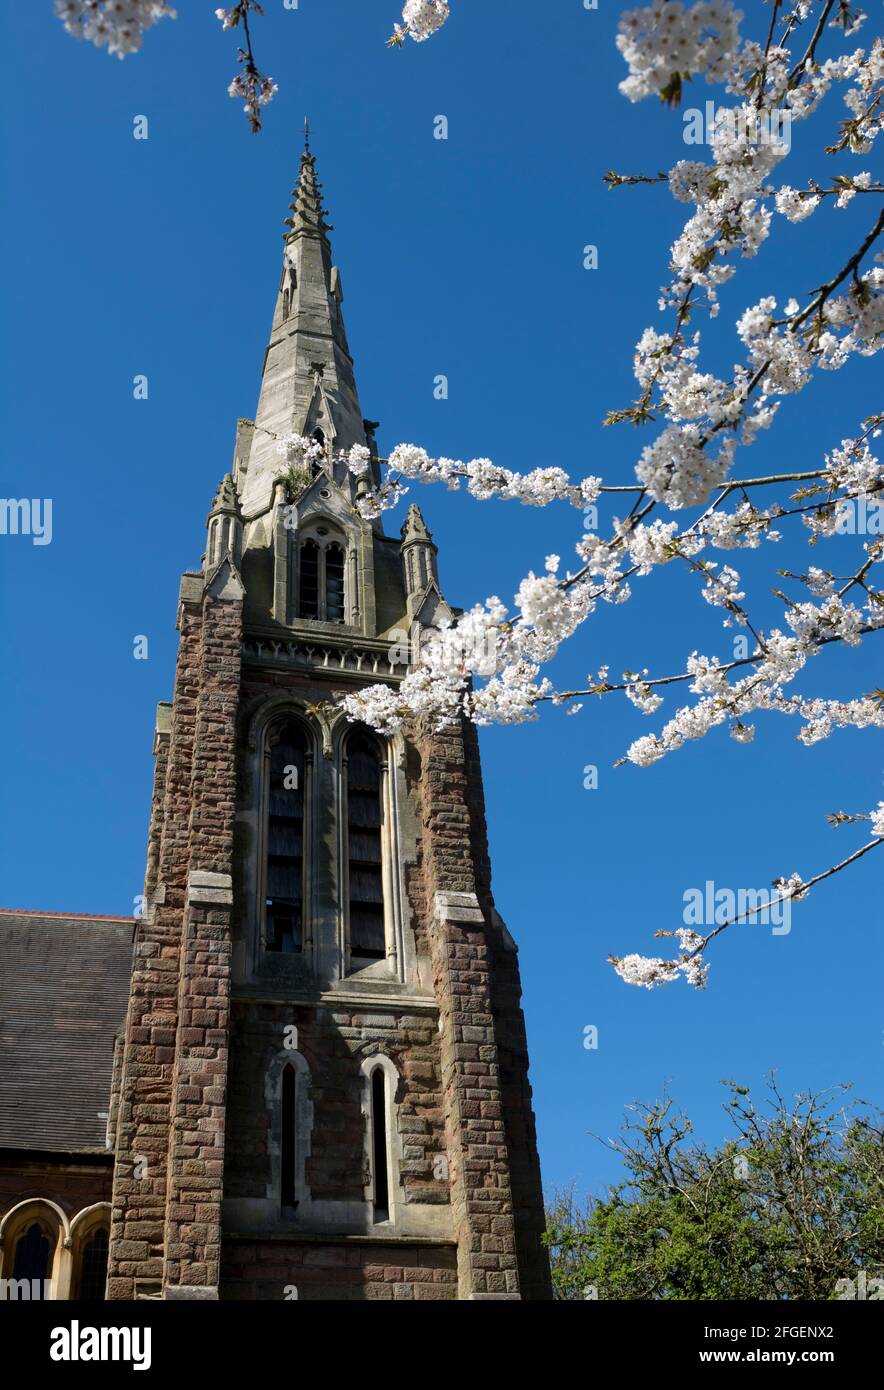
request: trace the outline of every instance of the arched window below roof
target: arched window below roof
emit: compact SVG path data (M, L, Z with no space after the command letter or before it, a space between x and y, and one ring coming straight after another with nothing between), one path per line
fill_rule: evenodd
M93 1230L84 1241L80 1255L79 1269L77 1273L78 1283L77 1301L104 1301L106 1288L109 1240L109 1232L106 1226L102 1225Z
M45 1228L44 1223L36 1220L28 1225L19 1237L15 1249L12 1273L12 1280L29 1282L31 1299L43 1299L50 1277L50 1262L52 1251L51 1235Z

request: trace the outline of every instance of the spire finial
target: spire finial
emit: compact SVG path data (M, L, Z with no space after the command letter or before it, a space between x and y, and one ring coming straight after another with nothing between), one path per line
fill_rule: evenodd
M305 117L304 128L305 140L304 149L300 157L300 167L298 179L292 194L292 201L290 205L290 215L285 224L287 230L283 235L290 237L297 232L324 237L334 228L326 221L322 198L321 186L316 175L316 160L310 148L310 133L309 120Z

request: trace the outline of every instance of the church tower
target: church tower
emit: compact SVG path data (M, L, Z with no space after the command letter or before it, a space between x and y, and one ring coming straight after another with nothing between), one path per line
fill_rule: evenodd
M451 614L440 589L436 547L417 506L394 539L354 505L365 484L336 459L356 443L370 450L369 476L380 477L373 424L363 419L342 314L343 290L308 142L286 225L283 262L255 420L238 423L233 465L212 501L203 566L181 577L174 700L158 709L144 912L137 925L127 1018L116 1048L109 1126L115 1157L108 1280L110 1299L545 1299L551 1296L516 947L493 904L477 737L469 723L438 733L416 719L390 740L345 719L339 700L369 682L397 685L408 669L405 635ZM316 441L310 464L287 471L276 446L289 431Z

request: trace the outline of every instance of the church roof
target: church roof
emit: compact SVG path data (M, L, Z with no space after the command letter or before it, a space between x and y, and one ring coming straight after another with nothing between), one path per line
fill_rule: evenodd
M110 1094L114 1036L125 1020L132 956L133 918L0 909L0 1147L61 1152L104 1151Z

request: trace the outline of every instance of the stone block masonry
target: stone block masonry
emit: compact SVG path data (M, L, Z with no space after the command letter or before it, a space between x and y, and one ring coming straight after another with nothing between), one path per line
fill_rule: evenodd
M116 1155L108 1282L109 1298L151 1297L172 1287L218 1289L229 1000L229 970L236 729L242 633L241 602L213 597L197 576L184 576L179 619L180 639L171 730L157 760L155 806L150 835L156 866L155 891L136 933L130 1001L115 1083ZM161 824L155 807L162 803Z
M425 901L433 904L431 934L434 988L441 1015L443 1087L461 1298L550 1298L549 1264L539 1238L543 1228L543 1206L527 1072L527 1055L515 948L492 904L482 785L475 728L465 724L443 735L422 727L414 735L422 772L419 788L424 829L422 861Z
M225 1244L222 1265L222 1297L226 1299L323 1301L453 1301L459 1297L456 1252L453 1242L428 1245L412 1242L361 1241L357 1238L333 1242L289 1239L269 1241L230 1239Z

